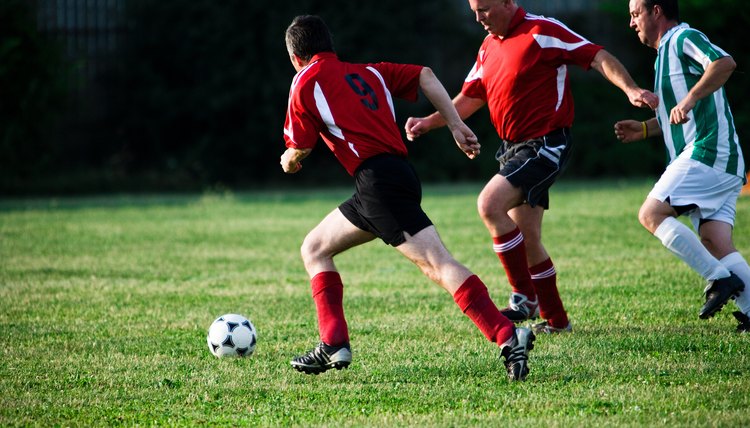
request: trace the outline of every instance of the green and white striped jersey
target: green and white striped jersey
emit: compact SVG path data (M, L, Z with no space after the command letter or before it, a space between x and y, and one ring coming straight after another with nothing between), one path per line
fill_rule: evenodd
M670 111L686 96L688 92L700 79L711 62L728 55L725 51L710 42L706 36L698 30L690 28L688 24L682 23L669 30L661 39L655 66L655 91L661 100L656 115L664 137L670 163L678 157L685 157L693 159L716 169L745 179L744 161L730 108L723 87L699 101L689 114L689 121L681 125L670 125L669 121Z

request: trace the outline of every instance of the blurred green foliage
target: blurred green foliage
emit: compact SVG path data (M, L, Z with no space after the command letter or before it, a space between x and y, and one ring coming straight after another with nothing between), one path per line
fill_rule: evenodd
M79 97L75 106L64 104L64 85L70 82L53 42L45 42L36 31L27 1L9 0L2 3L2 17L10 16L12 25L2 25L0 44L0 80L2 187L3 193L219 189L294 185L302 183L348 183L346 174L322 143L306 161L304 171L292 177L283 173L277 163L283 148L283 125L289 88L294 72L284 47L283 32L296 14L319 14L330 26L340 59L353 62L391 61L424 64L433 68L452 96L458 92L485 35L465 2L455 0L351 2L340 0L301 0L289 3L232 0L219 3L209 0L128 0L123 18L125 31L110 67L93 82L97 96ZM664 166L664 150L657 140L634 145L619 144L612 133L614 121L626 118L646 119L652 112L631 107L624 95L596 72L570 68L576 107L573 157L565 177L641 176L658 174ZM493 155L499 143L485 109L468 120L484 147L480 158L471 162L456 149L446 129L436 131L407 146L424 181L486 180L497 171ZM559 16L568 26L618 56L644 88L652 87L654 51L641 45L629 27L626 1L599 1L600 9ZM682 1L684 18L733 55L740 66L727 87L741 134L750 122L750 107L741 95L748 92L746 44L739 38L731 38L728 29L748 24L748 11L739 1L720 0L707 5L697 0ZM416 103L397 102L398 123L402 126L408 116L429 114L434 110L424 98ZM58 116L66 119L53 126Z
M68 67L63 62L57 43L41 37L36 30L36 20L32 3L27 0L3 0L0 4L0 188L14 188L47 173L65 153L55 142L56 137L53 131L67 104Z

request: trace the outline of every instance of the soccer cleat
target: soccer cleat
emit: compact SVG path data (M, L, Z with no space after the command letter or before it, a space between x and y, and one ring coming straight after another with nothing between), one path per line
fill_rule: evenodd
M537 333L553 334L564 333L572 333L572 324L569 322L567 326L563 328L558 328L551 326L547 320L532 325L533 331Z
M745 286L741 279L735 274L731 273L732 274L728 277L710 281L704 290L706 297L706 301L699 313L699 318L704 319L710 318L722 308L730 298L738 296L744 289Z
M736 329L737 333L750 333L750 318L749 316L739 311L736 311L732 313L739 323Z
M512 321L516 323L532 319L536 319L539 315L538 300L530 301L526 295L518 293L512 292L509 301L509 306L500 310L502 314Z
M500 355L504 360L508 378L514 381L521 381L525 380L529 372L528 362L529 352L534 348L535 335L530 329L523 327L518 327L511 338L500 347Z
M352 359L349 343L338 346L330 346L321 341L316 347L305 354L294 358L290 362L293 368L301 372L308 374L318 374L334 368L340 370L349 366Z

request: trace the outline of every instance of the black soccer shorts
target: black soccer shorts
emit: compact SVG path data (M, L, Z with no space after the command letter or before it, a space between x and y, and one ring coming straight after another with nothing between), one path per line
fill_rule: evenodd
M412 165L403 157L384 153L365 160L355 172L356 191L353 196L338 207L341 212L352 224L361 229L372 233L388 244L395 247L406 241L405 232L412 236L433 224L421 207L422 190L420 181Z
M572 143L571 135L569 128L561 128L542 137L515 143L504 140L496 155L499 165L499 174L505 177L513 186L521 188L524 193L525 202L532 207L539 205L545 209L549 209L549 189L561 172L567 163Z

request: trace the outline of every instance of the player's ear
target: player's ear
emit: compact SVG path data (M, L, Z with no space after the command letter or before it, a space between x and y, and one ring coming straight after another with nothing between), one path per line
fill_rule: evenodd
M290 59L294 67L298 70L302 68L304 68L307 62L295 54L294 53L290 53Z
M656 18L663 15L663 11L660 5L657 4L653 6L651 13Z

